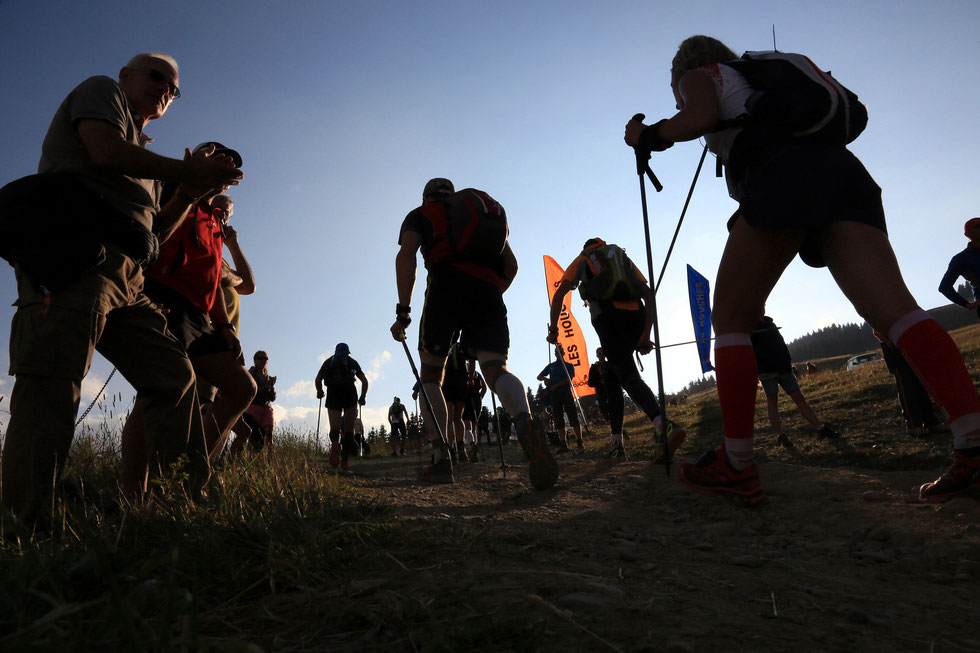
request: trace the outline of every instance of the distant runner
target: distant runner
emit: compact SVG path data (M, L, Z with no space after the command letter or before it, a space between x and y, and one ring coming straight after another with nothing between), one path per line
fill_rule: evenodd
M392 456L405 455L405 449L407 438L407 428L408 414L405 405L400 402L400 398L395 396L391 405L388 411L388 420L390 428L390 444L392 451Z
M977 298L980 287L980 217L976 217L967 221L964 226L964 234L969 240L967 247L951 259L948 268L939 285L939 292L956 304L968 309L976 309L980 318L980 302ZM958 277L963 277L970 285L973 293L974 299L970 302L955 291L954 284Z
M578 448L583 450L582 429L578 415L570 379L575 376L575 369L573 365L565 360L561 346L556 346L556 360L545 367L537 376L537 380L545 382L552 408L555 428L558 433L560 443L558 453L564 453L569 451L565 421L566 416L575 433Z
M351 357L348 345L340 342L335 349L335 353L322 364L315 378L315 385L318 399L325 397L322 385L326 384L326 401L330 430L329 435L331 443L329 458L330 465L344 470L348 470L348 461L351 454L357 455L357 448L354 438L355 423L358 418L358 405L365 405L369 382L356 360ZM359 399L354 381L356 377L361 382L361 390Z

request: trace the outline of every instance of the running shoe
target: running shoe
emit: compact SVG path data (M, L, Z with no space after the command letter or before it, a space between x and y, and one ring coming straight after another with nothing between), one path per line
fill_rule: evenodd
M705 495L718 495L727 497L739 505L748 506L756 505L766 498L760 484L758 474L758 467L755 463L743 470L737 471L732 468L722 445L716 449L705 454L695 463L687 462L680 463L678 472L680 479L688 488L697 493Z
M980 455L969 456L954 450L953 464L935 481L921 485L919 489L919 501L929 503L944 503L955 496L968 490L980 480Z
M340 462L340 444L337 442L332 442L331 444L329 456L329 464L333 467L338 467Z
M781 432L776 438L776 442L785 448L789 450L795 449L795 446L788 436L785 432Z
M433 483L449 484L454 483L454 480L451 461L449 457L442 457L438 463L433 463L419 471L419 480L424 482Z
M605 453L603 457L616 462L629 460L628 459L627 453L622 443L615 445L611 445Z
M545 490L554 486L558 477L558 465L547 446L545 432L538 418L531 418L528 413L524 413L515 420L519 442L529 463L529 476L532 486L539 491Z
M816 432L818 439L837 439L840 437L840 433L834 430L829 426L825 423L818 428Z
M686 438L686 430L678 425L672 420L666 419L664 424L667 436L667 447L669 454L669 460L673 460L676 451ZM654 459L654 465L663 462L663 451L661 450Z

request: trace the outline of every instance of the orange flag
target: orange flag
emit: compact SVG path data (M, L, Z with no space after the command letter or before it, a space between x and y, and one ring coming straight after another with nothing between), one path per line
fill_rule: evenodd
M589 369L588 357L585 339L577 321L570 311L568 300L573 296L570 292L565 298L557 326L559 330L558 341L565 352L565 360L575 367L575 374L572 380L575 393L578 397L582 397L594 394L596 390L587 384ZM544 255L544 263L548 293L549 310L556 289L560 283L564 270L552 257Z

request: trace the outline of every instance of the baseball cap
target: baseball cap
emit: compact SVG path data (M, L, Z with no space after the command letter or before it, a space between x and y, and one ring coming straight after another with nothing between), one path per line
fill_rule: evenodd
M349 346L345 343L342 342L337 344L335 350L335 354L346 353L350 353Z
M210 145L214 145L214 154L222 154L232 158L237 168L241 168L243 161L241 155L236 151L223 145L218 142L210 141L199 144L193 149L193 153L196 153L202 149Z
M975 227L980 226L980 217L974 217L966 222L964 226L964 235L970 229Z
M423 199L431 195L442 194L451 194L455 192L453 184L449 179L443 178L433 178L426 183L423 190Z

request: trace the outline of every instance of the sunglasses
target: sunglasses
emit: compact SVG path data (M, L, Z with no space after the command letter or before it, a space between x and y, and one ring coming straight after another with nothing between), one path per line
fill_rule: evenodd
M177 99L181 97L181 93L178 87L169 80L165 75L154 69L139 70L147 75L153 82L157 83L166 82L168 86L172 99Z

